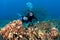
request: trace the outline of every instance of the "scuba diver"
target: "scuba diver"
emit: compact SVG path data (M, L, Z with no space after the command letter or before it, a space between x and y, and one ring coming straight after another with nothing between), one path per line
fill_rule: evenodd
M37 22L39 20L34 16L34 12L30 11L27 15L28 16L22 16L22 22L27 22L25 23L32 22L34 18Z
M26 26L26 28L35 24L35 23L39 23L38 19L35 17L34 12L30 11L29 12L26 16L24 16L18 15L21 17L17 20L21 20L24 26ZM33 24L33 22L34 22L34 23Z
M32 22L34 18L37 22L39 20L35 17L34 12L30 11L26 17L28 17L28 20L25 22L29 23L27 22Z
M35 22L39 23L38 19L35 17L34 12L30 11L26 16L22 17L22 22L24 23L25 21L28 25L29 26L33 25L34 23L33 24L33 19L36 20Z

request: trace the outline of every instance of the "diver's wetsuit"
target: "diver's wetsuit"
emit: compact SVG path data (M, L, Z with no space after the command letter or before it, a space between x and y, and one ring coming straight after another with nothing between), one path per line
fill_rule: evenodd
M28 19L26 22L29 23L27 22L32 22L33 19L36 19L37 22L39 20L33 15L31 16L25 16L29 18Z
M33 15L31 16L25 16L29 19L28 20L24 20L22 16L22 22L27 22L25 23L31 22L33 21L31 20L35 19L37 21L39 20Z
M27 22L25 23L32 22L33 18L34 19L37 21L39 20L34 16L34 12L30 11L27 15L28 16L24 16L28 18L28 20L24 20L22 16L22 22ZM30 14L31 13L33 14Z

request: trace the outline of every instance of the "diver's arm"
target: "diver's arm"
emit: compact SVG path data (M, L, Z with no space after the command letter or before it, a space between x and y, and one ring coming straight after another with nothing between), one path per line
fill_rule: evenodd
M36 19L37 22L38 20L33 14L33 18Z
M39 23L39 20L34 16L33 16L35 20L36 18L37 23Z

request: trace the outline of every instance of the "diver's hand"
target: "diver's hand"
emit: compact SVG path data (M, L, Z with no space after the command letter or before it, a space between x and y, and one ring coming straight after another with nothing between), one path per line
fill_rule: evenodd
M36 22L39 23L39 21Z

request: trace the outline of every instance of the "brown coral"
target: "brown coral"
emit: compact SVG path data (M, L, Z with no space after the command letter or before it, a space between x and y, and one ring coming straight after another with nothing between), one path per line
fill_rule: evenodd
M6 40L10 39L8 40L28 40L26 39L31 40L47 40L45 39L51 40L57 37L58 37L59 32L57 32L59 31L55 29L51 29L52 24L51 26L50 24L52 23L48 22L43 22L39 23L34 26L31 26L26 29L22 26L22 22L19 20L14 20L14 21L6 25L5 27L1 28L0 33ZM50 29L48 31L50 32L46 32L47 29Z

